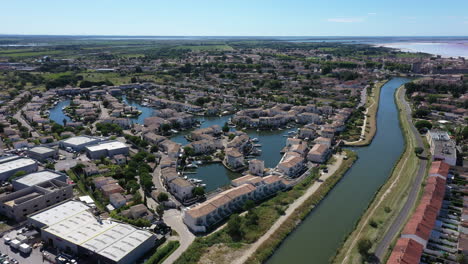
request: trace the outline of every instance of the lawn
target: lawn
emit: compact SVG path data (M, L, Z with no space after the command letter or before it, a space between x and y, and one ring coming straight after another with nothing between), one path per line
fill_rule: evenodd
M364 238L368 239L372 242L373 246L370 252L374 251L377 244L383 237L397 215L404 205L407 199L409 190L416 177L419 164L419 159L414 152L414 148L416 145L416 139L410 129L410 120L407 120L406 116L403 111L403 102L397 101L398 108L400 111L400 123L404 133L405 141L405 150L394 168L389 180L381 187L370 205L357 224L354 231L347 237L334 259L332 263L362 263L363 261L357 249L357 241ZM397 93L401 93L403 90L399 89Z

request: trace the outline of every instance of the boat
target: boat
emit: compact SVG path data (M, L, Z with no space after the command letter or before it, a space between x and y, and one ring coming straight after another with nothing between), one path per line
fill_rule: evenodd
M259 144L255 144L252 146L257 147L261 147L263 145Z
M174 129L169 130L173 133L178 133L180 132Z
M252 138L252 140L251 138L252 142L258 142L260 140L257 138Z
M204 182L202 180L194 178L192 178L188 180L191 181L194 183L199 183Z
M185 167L190 168L198 168L198 166L197 165L192 163L193 164L189 164Z
M195 164L199 165L203 164L203 161L195 161Z
M206 184L200 184L201 187L206 187Z

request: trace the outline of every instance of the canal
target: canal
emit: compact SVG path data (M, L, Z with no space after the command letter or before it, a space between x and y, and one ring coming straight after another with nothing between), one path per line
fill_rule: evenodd
M66 122L72 122L71 118L64 113L63 108L69 106L71 102L69 99L68 99L58 103L52 108L48 111L50 111L49 118L55 122L56 123L62 125L64 125L63 119L64 120L65 118Z
M343 240L353 229L355 225L368 206L376 192L386 181L390 174L394 165L400 157L404 147L404 141L398 118L398 111L394 99L394 94L397 88L410 80L402 78L393 78L382 87L377 118L377 132L370 146L359 148L354 148L359 158L343 178L324 199L284 241L274 254L266 263L271 264L279 264L291 262L296 264L307 263L329 263L331 258L335 255Z

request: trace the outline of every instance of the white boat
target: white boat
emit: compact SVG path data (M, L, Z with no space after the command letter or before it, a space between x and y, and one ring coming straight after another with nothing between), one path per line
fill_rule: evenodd
M185 167L190 168L197 168L199 167L195 164L189 164Z
M169 130L173 133L177 133L180 132L174 129Z
M201 161L195 161L195 164L200 165L204 163Z
M206 184L200 184L201 187L206 187Z
M258 142L259 141L258 138L254 138L253 137L252 142Z
M204 182L202 180L193 178L191 180L193 181L191 182L198 183Z

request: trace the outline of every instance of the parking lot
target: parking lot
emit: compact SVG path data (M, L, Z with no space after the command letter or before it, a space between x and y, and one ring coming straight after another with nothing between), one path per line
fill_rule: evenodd
M10 245L6 244L4 238L7 237L14 239L17 235L18 231L14 230L3 235L0 242L0 251L3 256L7 254L7 258L3 258L5 262L0 263L14 263L13 260L17 260L21 264L49 263L51 263L44 258L42 252L40 251L40 247L32 248L31 254L25 254L16 249L13 249ZM56 257L49 253L47 253L52 260Z

